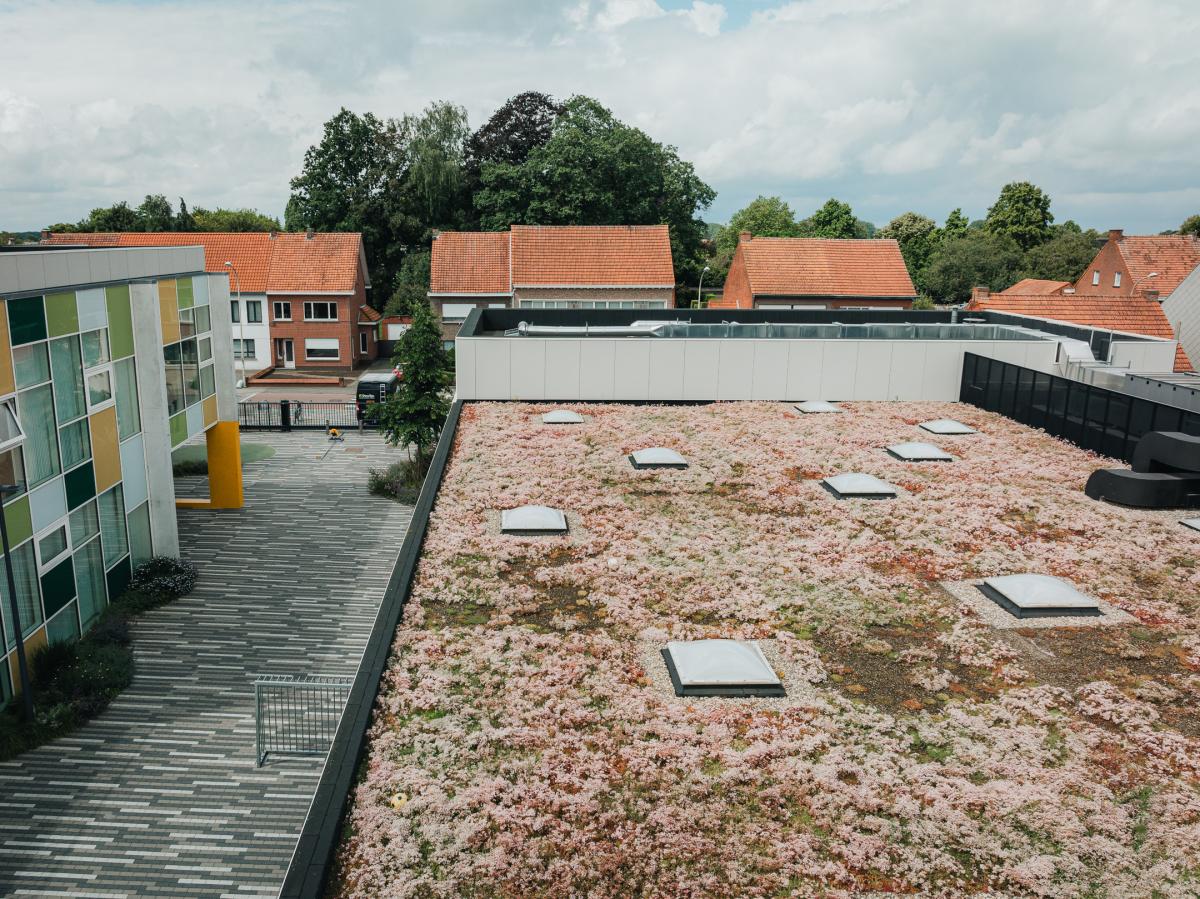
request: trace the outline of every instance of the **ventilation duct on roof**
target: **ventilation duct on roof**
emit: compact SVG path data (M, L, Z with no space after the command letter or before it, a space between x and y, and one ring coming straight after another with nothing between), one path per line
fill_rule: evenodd
M756 642L719 639L681 642L672 640L661 652L677 696L786 696L782 683Z
M675 451L664 447L652 447L634 451L627 457L635 469L667 468L678 469L684 469L688 468L688 461Z
M945 435L964 435L977 433L976 430L958 421L950 419L941 419L932 421L921 423L919 427L934 434Z
M839 499L848 498L869 498L876 499L891 498L896 496L896 489L886 482L872 475L861 473L849 473L822 479L821 485Z
M1051 576L1035 574L1019 574L985 579L979 588L982 593L1017 618L1071 616L1099 616L1101 612L1095 599L1082 593L1068 581Z
M894 457L903 461L954 461L955 457L936 446L932 444L923 442L906 442L886 447L886 451Z
M507 534L522 535L563 534L567 532L568 526L565 515L562 511L542 505L528 505L509 510L504 510L501 514L501 532Z

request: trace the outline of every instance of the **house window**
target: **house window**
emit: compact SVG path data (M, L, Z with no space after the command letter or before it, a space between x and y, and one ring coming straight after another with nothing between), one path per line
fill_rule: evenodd
M231 300L231 323L240 323L240 317L239 304L237 300Z
M1119 288L1121 285L1122 274L1123 273L1119 272L1114 273L1113 286L1115 288Z
M338 338L306 338L305 343L305 356L306 360L336 361L340 359Z
M1100 285L1100 272L1096 269L1093 273L1092 283L1094 287Z
M442 309L442 314L443 320L450 321L463 321L475 306L470 303L444 303Z
M61 525L38 539L38 553L40 561L40 567L43 571L51 567L59 561L69 550L69 543L66 525Z
M92 410L110 403L113 399L111 369L104 368L88 374L87 382L89 409Z
M25 435L11 401L0 404L0 451L6 450L19 445L24 441Z
M235 338L233 341L233 352L234 358L256 358L255 339L248 339L242 340Z
M291 321L291 303L286 301L275 301L273 304L273 319L276 321Z
M304 302L304 321L336 321L338 317L337 314L337 302Z
M367 332L363 331L360 331L359 335L360 355L367 355L368 349L368 339Z
M249 323L262 323L262 305L261 301L254 300L246 301L246 308L247 316L246 321Z

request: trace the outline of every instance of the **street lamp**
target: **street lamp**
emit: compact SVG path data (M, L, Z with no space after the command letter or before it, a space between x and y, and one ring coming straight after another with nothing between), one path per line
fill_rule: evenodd
M1132 286L1130 296L1136 295L1136 290L1139 284L1146 280L1158 277L1159 272L1152 272L1135 281Z
M710 270L710 266L705 266L702 270L698 286L696 308L701 308L701 294L704 275L706 273Z
M225 261L224 266L230 269L234 277L239 314L239 355L241 375L241 379L238 386L245 389L246 383L245 360L245 351L244 324L246 316L246 310L242 308L240 293L240 278L232 261Z

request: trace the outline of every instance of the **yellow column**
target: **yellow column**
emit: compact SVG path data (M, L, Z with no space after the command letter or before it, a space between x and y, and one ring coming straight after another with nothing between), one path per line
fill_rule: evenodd
M240 453L239 424L235 421L219 421L206 431L206 436L210 502L210 508L242 508L244 504L242 472Z

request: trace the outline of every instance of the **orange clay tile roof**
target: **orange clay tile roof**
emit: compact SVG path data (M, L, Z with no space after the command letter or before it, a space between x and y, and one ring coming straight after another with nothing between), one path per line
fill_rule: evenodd
M364 319L371 322L379 322L382 318L382 314L378 311L368 305L361 305L359 309L360 315L360 320Z
M510 232L443 232L433 241L431 265L431 293L509 295L515 286L675 286L668 226L537 226L513 225Z
M1156 235L1152 236L1126 236L1118 239L1118 246L1126 264L1131 285L1138 284L1137 289L1155 291L1165 299L1200 263L1200 239L1189 235ZM1153 279L1145 277L1155 271L1159 275Z
M431 255L431 293L442 293L505 295L511 294L509 252L509 232L442 232L433 240Z
M668 227L663 225L597 226L539 226L513 225L512 230L512 281L515 286L559 285L612 286L651 286L674 287L675 282Z
M51 245L79 244L101 247L201 246L205 247L205 267L207 272L225 272L224 261L232 261L237 272L237 278L231 277L231 290L239 289L244 293L353 292L360 267L367 285L361 237L358 233L317 233L310 239L303 233L279 233L274 236L261 232L236 233L218 232L103 233L51 233L44 242Z
M1089 326L1175 340L1175 334L1159 302L1130 297L1077 294L1072 295L1050 294L1038 296L1000 293L970 303L968 309L983 309L1025 315ZM1177 345L1174 371L1181 372L1193 371L1192 365L1182 347Z
M1073 282L1026 278L999 292L1008 295L1038 295L1057 294L1062 292L1063 288L1070 287Z
M743 254L751 293L762 296L845 296L868 297L916 297L915 290L896 241L881 239L756 238L740 242L737 251Z

